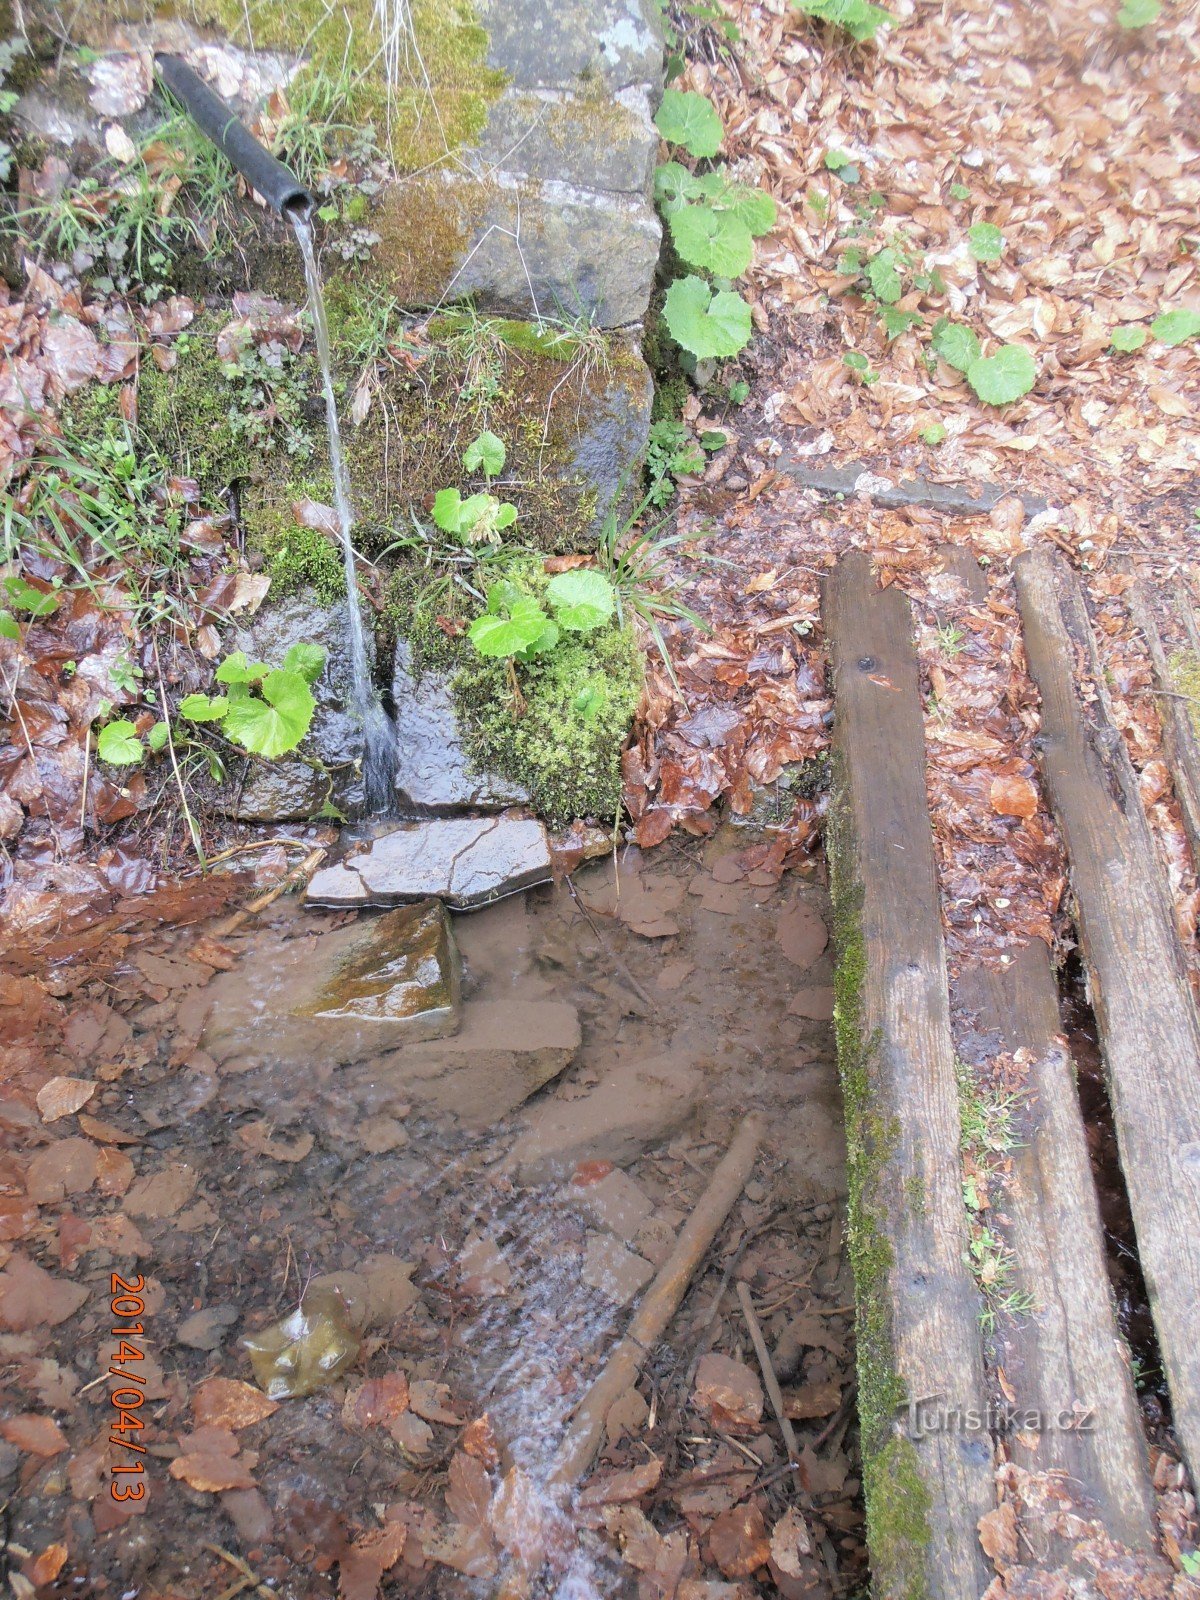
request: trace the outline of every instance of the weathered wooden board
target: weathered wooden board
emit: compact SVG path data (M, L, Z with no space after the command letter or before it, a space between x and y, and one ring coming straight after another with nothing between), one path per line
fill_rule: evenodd
M1193 705L1177 694L1166 650L1155 617L1151 598L1136 580L1126 595L1132 619L1145 638L1155 680L1160 696L1158 704L1163 727L1164 747L1185 829L1194 858L1200 862L1200 741L1193 716ZM1183 613L1190 618L1190 608Z
M1106 711L1104 682L1080 584L1061 557L1039 549L1019 557L1015 571L1029 664L1042 696L1041 766L1068 851L1079 936L1099 1032L1121 1159L1179 1439L1194 1481L1200 1480L1200 1024L1178 938L1166 879L1151 836L1124 743Z
M978 1600L989 1580L977 1535L978 1519L995 1506L991 1436L970 1420L987 1414L977 1292L966 1266L967 1232L961 1189L959 1106L948 1007L946 966L925 785L925 746L910 606L899 590L878 590L865 554L845 556L829 579L824 605L835 692L835 772L830 834L838 963L836 1023L850 1158L850 1249L856 1276L859 1378L869 1544L876 1600L925 1595L941 1600ZM907 1401L920 1402L931 1426L911 1429L904 1415Z
M1010 1152L1011 1171L1003 1192L993 1202L1004 1215L998 1226L1014 1254L1013 1288L1033 1297L1031 1314L1001 1318L992 1342L1013 1396L1014 1427L1009 1437L1009 1457L1029 1471L1063 1470L1112 1536L1134 1549L1154 1549L1154 1502L1147 1454L1127 1350L1119 1333L1105 1259L1102 1227L1071 1058L1061 1029L1056 983L1047 946L1035 940L1003 968L971 962L960 970L955 988L956 1014L966 1013L995 1052L1028 1053L1027 1094L1014 1116L1019 1144Z

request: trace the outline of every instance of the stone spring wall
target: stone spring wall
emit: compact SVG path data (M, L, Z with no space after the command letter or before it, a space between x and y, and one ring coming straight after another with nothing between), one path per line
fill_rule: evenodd
M178 50L251 122L276 89L295 92L306 73L346 57L368 84L363 106L373 108L397 170L371 197L367 226L376 239L368 257L340 266L334 225L323 258L327 283L346 300L366 285L383 285L413 311L469 297L480 312L508 317L497 359L505 399L484 414L461 405L455 336L445 328L417 385L386 374L371 418L348 436L362 542L386 544L390 530L426 513L431 489L454 482L463 446L482 422L504 432L523 537L547 550L587 547L617 499L633 499L650 419L652 381L640 354L640 322L649 305L662 234L651 194L658 137L651 118L662 89L664 57L655 0L480 0L476 13L462 0L414 1L422 74L428 64L433 100L369 89L381 70L373 0L347 0L312 27L309 0L82 1L72 9L71 38L99 53L82 68L68 55L27 79L16 117L34 141L58 148L77 173L114 146L114 131L149 136L162 112L149 100L151 50ZM245 820L305 819L327 798L352 815L357 803L358 732L345 714L344 599L296 583L290 566L277 568L267 603L228 645L276 661L294 639L324 639L330 658L319 692L313 751L334 778L297 759L251 765L228 802ZM399 715L399 805L410 814L444 814L499 806L526 791L476 771L459 744L448 669L416 681L411 647L399 638L392 695ZM195 344L210 342L221 299L238 288L302 298L289 230L244 206L234 244L222 261L219 238L204 263L181 262L178 286L218 304ZM297 500L329 498L318 456L302 469L279 452L236 468L248 538L271 563ZM195 422L221 475L209 412L220 370L192 358L144 390L143 423L160 411ZM570 342L549 353L537 330L546 323L602 344L584 361ZM385 449L377 436L381 414L389 418Z

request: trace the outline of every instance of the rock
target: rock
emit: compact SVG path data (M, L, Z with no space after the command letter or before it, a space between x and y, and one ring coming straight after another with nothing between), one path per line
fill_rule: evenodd
M581 1275L583 1282L596 1289L620 1307L627 1305L653 1277L654 1269L652 1264L626 1248L608 1234L594 1233L587 1238Z
M816 908L800 901L789 908L778 918L776 925L776 940L787 960L801 968L809 967L822 953L828 944L829 934L825 922Z
M231 1305L220 1305L199 1310L180 1323L176 1331L176 1342L191 1348L208 1351L217 1350L239 1315L237 1308Z
M814 986L800 989L793 996L788 1005L789 1014L816 1021L827 1021L832 1019L834 1012L834 989L830 986Z
M630 1242L652 1212L651 1203L637 1183L617 1167L596 1181L587 1181L586 1167L582 1174L578 1173L562 1192L562 1198L596 1225L623 1241Z
M400 806L409 814L443 815L466 811L497 811L530 800L526 791L490 774L475 772L463 747L448 674L430 670L417 677L413 672L411 648L403 638L397 641L393 682L394 715L396 731L396 789Z
M601 1159L625 1163L679 1130L689 1117L701 1091L701 1076L688 1053L678 1052L641 1060L633 1056L610 1069L586 1095L566 1100L551 1099L538 1106L527 1119L527 1127L505 1160L505 1169L516 1172L521 1182L538 1182L570 1172L583 1159Z
M638 322L648 309L662 232L650 195L659 139L651 117L663 85L664 53L654 0L563 0L549 8L539 0L489 0L479 8L489 34L488 65L505 73L509 82L489 109L487 125L473 149L459 150L454 165L417 181L401 179L384 195L375 225L382 238L378 262L386 274L390 259L399 273L399 297L436 303L473 294L483 309L520 317L575 319L610 328ZM420 292L404 276L419 262Z
M317 708L303 748L330 771L326 774L298 757L286 756L274 761L250 760L244 780L226 802L226 813L242 821L284 822L313 818L328 798L343 812L356 813L364 799L359 767L363 746L362 726L346 708L352 699L346 603L324 604L311 589L273 601L269 595L260 610L227 638L225 654L242 649L249 659L279 665L293 642L302 641L321 644L328 652L325 668L313 690Z
M560 1001L528 1000L518 995L504 1000L472 1002L465 1007L461 1032L455 1038L408 1047L384 1057L374 1068L374 1076L392 1079L416 1100L455 1116L469 1128L489 1128L570 1065L582 1041L579 1020L574 1008Z
M219 976L208 989L214 1005L200 1044L219 1065L237 1057L242 1065L313 1061L315 1054L337 1062L355 1062L397 1047L401 1042L444 1037L458 1028L461 999L461 967L448 913L437 901L426 901L330 931L280 941L272 951L261 951L252 973L239 966Z
M472 909L551 878L550 847L542 824L535 819L506 814L491 817L439 818L401 824L379 833L336 863L315 873L305 896L313 904L334 907L389 906L434 895L459 910Z

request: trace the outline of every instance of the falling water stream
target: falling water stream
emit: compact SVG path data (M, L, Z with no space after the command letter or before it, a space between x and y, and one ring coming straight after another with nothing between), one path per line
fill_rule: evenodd
M371 815L387 811L392 805L395 733L372 681L359 602L352 534L354 521L332 376L330 340L313 227L306 210L296 207L288 211L303 259L308 298L322 378L328 432L335 508L342 547L347 591L353 713L362 721L364 737L363 774L366 809Z

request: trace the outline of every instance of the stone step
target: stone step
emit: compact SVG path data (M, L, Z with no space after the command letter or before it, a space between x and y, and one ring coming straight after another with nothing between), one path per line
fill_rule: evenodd
M305 897L313 905L340 908L392 906L432 896L459 910L470 910L551 878L551 853L545 829L537 819L511 814L480 817L446 817L398 824L352 844L340 860L314 874Z

